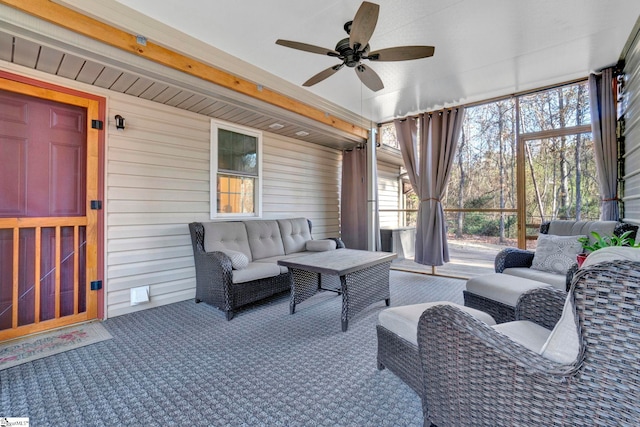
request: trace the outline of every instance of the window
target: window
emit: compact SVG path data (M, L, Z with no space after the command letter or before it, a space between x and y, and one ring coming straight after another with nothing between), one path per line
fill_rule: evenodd
M251 129L212 120L211 143L211 218L220 217L245 216L261 216L261 207L262 133Z

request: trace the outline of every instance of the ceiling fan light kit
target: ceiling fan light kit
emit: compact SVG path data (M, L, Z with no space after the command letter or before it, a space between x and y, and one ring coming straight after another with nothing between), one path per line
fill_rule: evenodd
M398 61L418 59L433 56L435 48L431 46L404 46L388 48L376 51L370 52L369 41L375 29L379 14L379 5L365 1L360 6L353 20L345 23L343 27L349 36L339 41L336 45L335 50L328 49L300 42L278 39L276 44L295 49L313 53L335 57L342 60L342 63L330 67L316 74L302 84L306 87L312 86L326 79L344 67L354 68L358 77L364 85L374 92L384 88L382 81L375 71L363 64L361 60L379 61Z

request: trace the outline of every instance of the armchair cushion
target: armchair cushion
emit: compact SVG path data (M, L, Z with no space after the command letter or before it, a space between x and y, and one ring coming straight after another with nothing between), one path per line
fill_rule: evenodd
M575 308L573 302L573 294L571 291L567 296L561 317L541 349L540 354L544 357L559 363L563 363L568 364L574 362L578 356L580 349L580 345L575 315Z
M515 321L498 324L493 326L494 329L502 333L523 346L536 353L540 353L543 347L547 341L551 331L533 322L525 320L518 320L520 321Z
M582 244L577 240L585 235L562 236L541 234L538 236L537 247L533 259L531 268L538 270L561 274L565 274L568 269L576 262L576 255L582 251Z
M409 342L417 346L417 337L418 323L421 316L424 311L432 307L439 305L447 305L455 307L478 319L489 325L495 325L496 323L492 316L482 311L456 304L451 302L439 301L388 308L379 313L378 320L378 324Z

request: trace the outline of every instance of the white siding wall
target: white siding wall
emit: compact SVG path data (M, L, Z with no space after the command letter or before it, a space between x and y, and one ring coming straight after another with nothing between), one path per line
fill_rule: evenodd
M380 210L394 210L401 209L401 205L399 183L399 176L400 170L399 166L383 163L379 161L377 165L378 169L378 197ZM397 212L383 212L379 213L381 228L393 228L398 227L399 216Z
M209 184L210 118L124 95L112 94L107 114L111 121L117 113L126 118L126 130L118 133L110 123L107 146L106 209L106 235L107 249L105 273L107 316L114 316L191 298L195 296L195 273L188 227L190 221L209 221ZM339 202L342 152L293 139L265 133L263 140L263 218L274 218L304 216L312 219L314 238L339 236ZM150 284L151 303L130 307L130 288Z
M626 107L625 118L625 152L624 191L624 221L640 224L640 33L635 33L630 36L635 38L625 56L625 64L624 73L626 78L624 95Z

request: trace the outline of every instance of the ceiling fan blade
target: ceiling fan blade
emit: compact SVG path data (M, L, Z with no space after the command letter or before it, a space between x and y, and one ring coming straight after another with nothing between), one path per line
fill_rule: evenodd
M359 65L355 67L356 73L363 84L373 91L375 92L385 88L379 76L370 68L362 64Z
M276 42L276 44L287 47L308 52L337 57L339 56L339 53L333 50L320 47L304 43L293 41L278 39Z
M403 46L397 47L383 49L369 53L365 58L374 61L397 61L410 60L430 57L434 55L435 48L432 46Z
M357 43L361 48L367 45L375 29L377 23L379 12L379 5L365 1L361 5L356 14L351 25L350 34L350 46L352 50Z
M322 71L319 73L313 76L304 83L303 82L303 86L308 87L316 84L322 81L331 76L343 67L344 64L338 64Z

